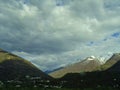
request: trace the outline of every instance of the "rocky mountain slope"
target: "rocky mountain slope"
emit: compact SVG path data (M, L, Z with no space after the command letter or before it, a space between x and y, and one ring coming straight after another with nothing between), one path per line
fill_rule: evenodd
M90 57L89 57L82 61L71 65L65 67L61 69L51 73L49 75L55 78L59 78L63 76L68 73L79 73L90 72L95 71L101 69L99 68L101 65L101 63L99 59L93 56L92 56Z
M114 53L110 58L110 60L109 58L105 64L101 66L101 70L106 70L110 68L115 64L120 61L120 53Z

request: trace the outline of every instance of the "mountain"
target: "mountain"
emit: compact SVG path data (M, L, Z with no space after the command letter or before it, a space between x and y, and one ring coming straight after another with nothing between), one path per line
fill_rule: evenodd
M119 81L120 83L120 53L117 53L113 54L111 58L107 60L107 62L103 65L99 67L103 69L99 71L87 72L83 73L85 74L77 73L68 73L61 78L60 77L61 82L64 81L66 82L63 83L63 87L68 88L80 88L78 87L85 88L92 88L107 87L111 87L115 89L116 90L119 88L120 88ZM113 90L112 88L111 90Z
M111 58L107 60L107 62L103 65L101 65L101 63L98 59L93 56L89 57L82 61L74 64L70 66L68 66L60 70L56 71L56 72L54 75L54 72L52 73L54 77L57 77L59 81L60 82L62 83L62 87L65 88L82 88L80 89L89 88L94 88L98 89L102 87L109 87L114 88L110 90L119 90L120 86L119 84L120 82L120 54L118 53L114 53L116 54L113 54ZM83 72L85 73L81 73L80 74L81 70L85 70ZM78 67L78 71L79 72L75 71ZM55 75L59 75L59 77L55 76ZM61 76L63 77L59 78L61 74ZM65 73L62 72L64 71ZM72 72L71 70L72 68ZM101 88L100 90L102 90Z
M41 77L43 79L50 79L51 77L44 73L35 66L30 62L16 55L10 53L1 49L0 50L0 81L13 80L19 79L18 80L27 76L34 77Z
M105 63L105 67L106 65L108 69L105 71L116 72L120 72L120 53L117 53L113 54L113 56Z
M94 57L95 56L90 56L92 57L89 57L82 61L68 66L56 71L49 74L51 76L55 78L59 78L63 76L68 73L79 73L90 72L99 70L99 68L101 65L101 63L99 59Z
M111 58L107 60L107 62L103 65L101 67L102 70L106 70L110 68L116 64L116 63L120 61L120 53L114 53Z

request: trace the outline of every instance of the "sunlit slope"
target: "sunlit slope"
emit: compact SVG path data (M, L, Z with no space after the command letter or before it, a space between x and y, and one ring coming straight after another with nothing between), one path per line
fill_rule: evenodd
M60 78L64 76L65 74L70 73L79 73L90 72L99 70L100 68L101 63L100 62L97 58L93 57L89 57L84 60L80 62L67 66L64 68L51 73L49 75L55 78Z

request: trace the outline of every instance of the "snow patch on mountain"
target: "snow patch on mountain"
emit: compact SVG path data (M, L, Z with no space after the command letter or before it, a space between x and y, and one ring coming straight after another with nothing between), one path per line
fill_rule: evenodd
M101 56L102 57L99 57L91 56L87 58L86 61L90 61L94 60L100 62L100 64L104 64L106 62L106 58Z
M86 59L88 60L94 60L95 58L95 56L91 56Z
M98 61L99 60L101 64L105 64L106 60L106 58L104 57L98 57Z

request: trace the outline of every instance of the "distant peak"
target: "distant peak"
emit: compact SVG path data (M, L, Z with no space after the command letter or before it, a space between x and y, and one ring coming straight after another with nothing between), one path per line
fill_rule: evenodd
M90 56L90 58L95 58L95 56Z
M90 56L91 57L88 57L87 56L86 61L92 61L99 62L101 65L105 63L106 62L104 57L100 57Z
M88 60L94 60L95 58L95 56L91 56L86 59Z

